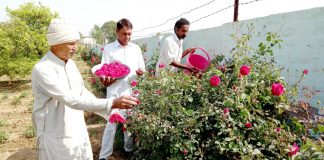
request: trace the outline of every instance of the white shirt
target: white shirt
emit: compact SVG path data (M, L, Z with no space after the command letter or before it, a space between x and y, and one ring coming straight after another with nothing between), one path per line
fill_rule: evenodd
M73 60L69 59L66 63L51 52L48 52L34 67L32 73L32 89L34 96L34 106L32 116L34 126L35 126L40 159L57 160L55 159L65 160L78 159L82 160L87 159L92 159L92 152L86 125L84 119L84 115L83 110L104 112L106 117L108 117L111 107L112 101L105 99L98 99L84 87L84 82Z
M120 45L120 44L117 39L115 42L105 45L102 57L101 64L106 63L110 64L109 63L117 61L128 66L130 68L130 72L128 76L124 78L118 80L114 83L111 85L107 87L107 97L111 98L112 97L119 97L125 95L132 95L132 90L130 84L131 80L135 79L137 75L136 70L140 69L145 70L145 66L143 57L139 46L135 44L130 42L125 46Z
M174 61L180 62L182 57L183 50L182 46L183 42L183 39L179 39L175 33L173 33L173 34L165 38L161 44L161 46L160 55L156 65L156 71L158 72L160 68L159 67L160 64L164 64L166 68L168 68L170 71L175 72L179 69L178 68L171 65L170 64Z

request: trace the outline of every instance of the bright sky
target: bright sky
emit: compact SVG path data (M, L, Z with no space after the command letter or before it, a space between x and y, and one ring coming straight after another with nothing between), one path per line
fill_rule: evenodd
M192 22L198 19L234 4L234 0L0 0L0 21L6 21L8 18L5 11L6 6L12 9L18 8L20 4L31 1L38 2L40 1L43 5L50 7L52 11L56 11L59 13L60 17L70 22L77 27L82 34L88 35L92 27L96 24L101 25L105 22L112 20L117 21L122 18L128 18L133 24L133 39L140 38L137 36L144 36L171 29L178 18L173 19L161 26L150 29L146 29L140 32L135 32L145 28L159 25L165 23L168 19L179 16L183 13L191 10L192 9L210 2L209 5L202 7L182 16ZM250 19L280 13L301 10L318 7L324 7L324 0L261 0L257 2L245 5L241 5L239 8L239 20ZM194 30L215 27L233 21L233 7L198 21L192 24L190 30ZM254 0L240 0L240 3L248 2Z

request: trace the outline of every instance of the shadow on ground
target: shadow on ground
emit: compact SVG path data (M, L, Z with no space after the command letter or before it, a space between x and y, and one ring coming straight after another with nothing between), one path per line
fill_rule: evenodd
M6 159L8 160L38 160L37 151L34 149L26 148L24 148L11 155Z

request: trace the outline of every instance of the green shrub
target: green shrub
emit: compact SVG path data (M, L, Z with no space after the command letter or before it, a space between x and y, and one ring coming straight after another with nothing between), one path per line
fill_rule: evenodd
M52 18L58 17L57 13L52 13L49 8L41 5L36 5L33 3L25 3L18 8L13 10L8 8L6 10L10 18L8 21L0 23L0 58L0 76L7 75L9 78L14 79L24 78L25 76L30 74L33 66L39 59L43 55L49 50L47 42L46 37L47 28Z
M4 143L5 142L9 139L9 135L4 131L0 131L0 143Z
M6 90L4 93L3 91L3 94L1 98L3 100L4 100L9 98L9 94Z
M27 138L32 138L36 136L35 128L31 125L32 126L28 126L26 130L24 132L24 137Z
M14 98L11 102L12 105L16 105L21 104L21 99L23 99L19 96L18 96Z
M9 122L6 120L0 120L0 127L3 127L9 125Z
M296 90L289 88L280 76L282 69L275 67L272 48L280 45L281 40L276 34L268 33L265 42L260 42L257 48L249 47L250 34L244 34L240 37L232 35L236 43L236 47L232 50L228 59L223 56L215 57L208 71L198 78L181 73L171 73L165 70L157 77L152 76L148 74L138 79L138 85L135 89L139 89L141 103L135 110L129 121L129 129L133 131L135 140L135 159L171 159L286 159L294 142L296 142L296 136L282 113L289 107L291 94L295 94ZM272 86L275 82L284 85L285 93L276 97L272 91ZM214 76L220 77L220 84L212 86L209 79ZM244 64L251 68L250 73L244 76L240 69Z

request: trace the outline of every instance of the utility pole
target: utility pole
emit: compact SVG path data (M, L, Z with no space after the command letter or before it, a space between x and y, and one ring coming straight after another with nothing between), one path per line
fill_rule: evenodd
M239 0L235 0L234 11L234 17L233 22L236 22L238 18L238 12L239 4Z

